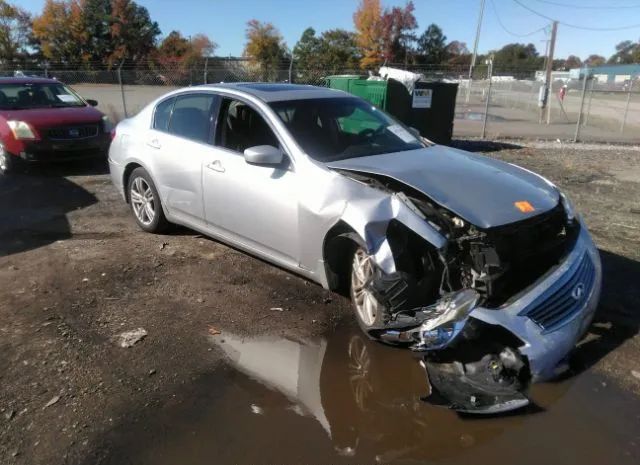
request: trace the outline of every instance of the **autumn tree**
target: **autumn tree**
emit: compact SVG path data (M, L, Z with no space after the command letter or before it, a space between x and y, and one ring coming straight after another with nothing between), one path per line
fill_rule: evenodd
M147 57L155 49L156 38L160 33L159 25L151 20L147 9L130 0L47 0L41 15L33 20L33 33L40 46L45 57L54 61L61 61L71 64L82 63L86 64L103 63L110 66L123 61L134 63Z
M415 9L413 2L409 1L404 8L398 7L387 9L382 14L380 23L382 46L382 52L384 60L390 63L407 62L411 49L411 44L417 39L413 32L418 26L417 21L413 13Z
M19 58L23 58L27 55L31 37L31 16L24 10L3 0L0 0L0 60L9 63Z
M156 37L160 35L160 29L157 22L151 20L148 10L130 0L113 0L109 22L110 23L111 50L107 59L107 63L111 66L117 63L128 62L135 63L148 57L156 47Z
M467 47L466 43L454 40L446 45L445 49L447 64L452 65L469 65L472 57L470 52Z
M383 55L381 9L380 0L361 0L359 5L353 16L354 25L356 30L356 42L361 52L362 57L360 61L360 66L365 69L379 66L383 61Z
M254 19L247 22L246 37L247 41L244 50L244 56L249 58L260 66L263 81L269 80L272 72L287 56L286 46L280 33L274 25L268 22L264 23Z
M417 41L416 62L423 64L438 64L442 63L446 60L447 54L446 37L443 33L442 29L436 24L430 24Z

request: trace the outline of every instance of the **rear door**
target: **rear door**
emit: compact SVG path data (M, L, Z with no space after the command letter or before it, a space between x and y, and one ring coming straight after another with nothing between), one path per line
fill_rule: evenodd
M204 211L202 185L202 162L211 155L213 138L212 116L219 99L214 93L194 92L179 95L162 102L156 107L153 124L147 143L147 150L152 152L153 176L165 206L173 216L188 222L202 223L204 219Z
M257 165L246 163L243 152L246 148L259 145L272 145L284 149L274 131L260 111L250 103L241 100L224 97L220 104L220 113L217 120L215 149L204 163L203 182L206 221L220 233L257 251L268 255L287 265L297 266L299 257L298 218L298 178L289 155L285 154L283 164L276 166Z

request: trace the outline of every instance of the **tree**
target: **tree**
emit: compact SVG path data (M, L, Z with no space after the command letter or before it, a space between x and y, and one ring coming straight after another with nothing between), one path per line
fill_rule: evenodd
M293 54L297 68L305 70L320 68L320 39L316 36L316 32L311 26L304 31L299 40L294 47Z
M81 22L81 7L77 1L63 0L46 0L42 13L33 20L33 34L45 58L54 61L60 61L69 64L77 65L83 61L83 45L86 41Z
M565 62L564 66L566 70L577 68L580 68L582 65L582 60L578 57L574 55L569 55L565 61Z
M446 37L443 33L442 29L436 24L431 24L418 39L417 44L417 61L422 64L439 64L444 62L447 56Z
M455 40L446 45L446 49L447 63L453 65L469 65L471 61L471 54L468 49L466 43Z
M125 60L133 63L142 60L151 54L156 44L156 38L160 33L159 25L151 20L147 9L130 0L47 0L41 15L33 20L33 34L46 58L77 65L82 63L87 64L102 63L110 66Z
M404 61L406 64L411 48L411 43L416 40L416 36L411 32L418 27L416 19L413 13L415 9L413 2L409 1L404 8L394 7L391 9L385 9L380 21L380 29L382 45L382 54L385 61L393 63Z
M616 53L609 58L608 62L614 64L629 64L636 63L640 62L640 42L634 42L630 40L626 40L616 45Z
M605 57L596 54L592 54L584 61L584 65L591 67L601 66L605 64L607 62L606 61Z
M359 52L356 41L356 35L352 32L341 29L334 29L323 32L320 38L318 50L319 52L319 61L322 68L334 72L344 68L351 69L356 69L361 58Z
M286 50L286 46L280 33L274 25L268 22L264 23L254 19L247 22L246 36L247 40L244 51L244 56L249 58L260 66L263 80L269 80L270 74L279 63L284 60L287 54Z
M18 58L22 58L27 55L31 36L31 17L26 11L3 0L0 0L0 59L4 62L11 62Z
M154 50L156 46L156 38L161 34L157 22L151 20L148 10L130 0L113 0L110 22L110 33L112 44L112 51L107 60L110 66L125 61L134 63L148 57Z
M356 42L360 50L362 57L360 61L360 66L365 69L379 66L383 60L383 54L381 36L381 8L379 0L361 0L359 5L353 16L354 24L356 31Z
M513 43L506 45L499 50L491 52L494 56L494 64L503 68L512 69L537 69L541 68L544 61L544 57L540 57L534 45L530 43L528 44Z

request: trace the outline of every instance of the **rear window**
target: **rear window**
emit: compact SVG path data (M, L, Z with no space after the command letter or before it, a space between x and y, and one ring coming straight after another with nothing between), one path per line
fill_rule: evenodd
M208 143L212 141L212 130L211 126L212 112L212 107L215 97L213 94L188 94L176 98L171 114L169 126L169 133L198 142Z
M164 132L168 131L170 117L173 106L176 98L170 98L158 104L155 110L153 128Z

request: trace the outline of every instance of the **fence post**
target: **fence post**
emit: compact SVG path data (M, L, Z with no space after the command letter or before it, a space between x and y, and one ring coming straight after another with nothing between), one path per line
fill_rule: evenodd
M625 128L628 111L630 103L630 101L633 85L633 79L631 79L628 92L627 97L623 119L621 125L620 132L623 133Z
M493 62L491 57L488 61L488 74L489 80L487 93L485 106L485 110L483 122L481 138L484 139L486 135L486 128L487 122L488 112L490 105L491 94L492 80L492 72Z
M204 84L208 84L208 55L205 59L204 70L204 77L203 75Z
M574 138L574 142L578 142L581 124L582 122L582 116L585 97L586 93L588 74L588 70L589 69L585 68L584 73L584 77L582 93L580 106L578 116L575 133Z
M122 75L122 67L124 63L124 61L123 61L118 68L117 73L120 89L121 90L122 104L125 118L128 118L128 114L126 104L125 92L124 89Z
M589 88L589 98L587 108L587 112L585 116L583 125L586 126L588 125L588 121L590 114L591 107L593 94L594 80L595 79L591 79L591 84Z

